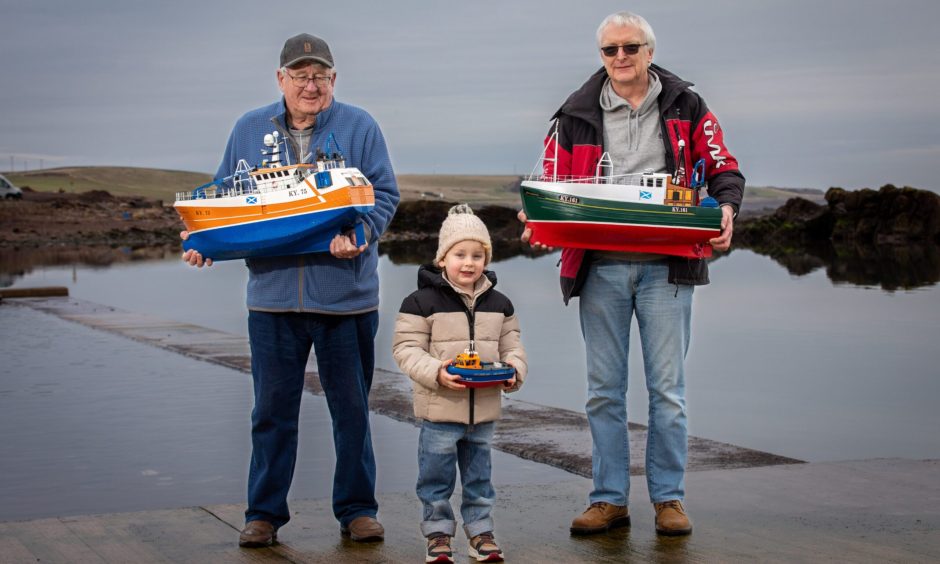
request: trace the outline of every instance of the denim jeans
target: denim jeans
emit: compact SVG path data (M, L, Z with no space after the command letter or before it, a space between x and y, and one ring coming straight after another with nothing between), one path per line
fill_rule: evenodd
M303 393L305 368L312 345L315 351L320 380L331 416L336 459L332 497L334 514L344 527L357 516L376 516L378 506L374 495L376 474L369 422L368 396L372 381L374 362L374 339L378 325L378 313L374 311L355 315L330 315L310 313L277 313L249 311L249 330L254 388L254 407L252 413L252 451L248 482L248 507L245 521L266 520L279 527L291 519L286 499L293 475L297 451L300 401Z
M495 422L487 422L471 426L459 423L423 421L420 432L418 457L419 473L416 490L423 507L422 535L426 537L436 533L443 533L453 537L457 527L450 499L454 491L457 471L459 466L462 489L461 515L464 525L464 531L468 538L493 530L493 522L490 516L495 497L495 491L491 482L491 455L490 448L495 428Z
M687 417L685 399L684 361L689 345L693 286L668 284L668 264L664 261L625 261L602 259L592 263L580 296L580 318L587 356L588 397L586 409L593 441L593 489L590 502L603 501L617 505L628 505L630 456L627 423L628 359L632 316L636 316L640 334L647 389L649 396L648 431L645 466L650 498L653 503L684 498L684 475L687 456Z

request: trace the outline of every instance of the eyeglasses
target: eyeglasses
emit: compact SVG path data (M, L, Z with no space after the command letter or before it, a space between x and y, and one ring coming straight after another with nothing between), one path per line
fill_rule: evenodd
M305 75L292 75L289 73L285 73L291 80L294 85L300 88L305 88L309 82L313 82L318 87L324 87L331 84L332 76L316 75L309 77Z
M604 56L609 57L615 57L621 48L626 55L634 55L638 53L641 47L646 46L646 42L641 44L636 44L614 45L601 47L600 49Z

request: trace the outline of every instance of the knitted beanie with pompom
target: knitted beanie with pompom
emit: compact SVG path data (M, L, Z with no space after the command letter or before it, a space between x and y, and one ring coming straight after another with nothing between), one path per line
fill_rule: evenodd
M492 258L492 246L488 229L479 217L475 215L468 204L461 204L451 207L447 216L441 225L438 248L434 261L435 266L439 264L451 247L462 241L471 240L480 242L485 250L485 264L489 264Z

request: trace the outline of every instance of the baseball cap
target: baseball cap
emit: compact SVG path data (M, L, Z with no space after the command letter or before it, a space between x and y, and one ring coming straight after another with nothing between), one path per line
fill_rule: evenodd
M322 64L330 68L334 67L333 57L327 44L323 39L306 33L302 33L288 39L283 46L280 56L280 67L290 67L302 61L308 60L314 62Z

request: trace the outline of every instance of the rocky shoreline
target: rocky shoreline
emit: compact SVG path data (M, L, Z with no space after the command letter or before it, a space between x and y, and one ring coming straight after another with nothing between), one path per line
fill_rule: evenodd
M888 289L906 288L940 281L940 196L930 191L887 185L878 190L848 191L835 187L826 192L824 205L797 196L767 215L739 217L735 225L734 248L745 248L772 258L797 275L825 266L833 279L858 282L855 272L864 272L865 281ZM77 193L27 191L21 201L0 201L0 266L5 274L29 268L27 263L60 264L77 261L97 264L167 255L180 251L179 231L184 227L172 207L158 200L115 195L99 190ZM397 263L419 263L434 255L438 228L453 202L421 199L401 201L393 223L382 238L381 252ZM492 205L475 206L475 211L490 228L497 260L536 252L518 240L522 230L514 208Z
M799 198L793 198L770 215L735 223L734 246L748 249L771 258L795 275L803 275L818 269L825 269L827 277L833 282L879 287L889 291L927 286L940 282L940 196L929 191L886 185L878 190L865 189L854 192L832 187L825 195L825 204L821 205Z

